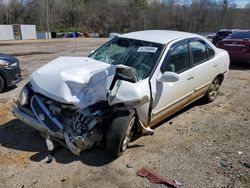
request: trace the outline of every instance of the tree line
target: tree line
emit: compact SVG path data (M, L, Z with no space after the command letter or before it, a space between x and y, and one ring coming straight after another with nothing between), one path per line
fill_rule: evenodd
M116 32L121 33L138 30L149 29L161 29L178 30L192 32L213 32L223 28L231 28L250 29L250 3L243 8L240 8L230 0L154 0L0 0L0 24L35 24L38 30L45 31L47 28L47 21L51 31L64 31L99 32L105 33Z

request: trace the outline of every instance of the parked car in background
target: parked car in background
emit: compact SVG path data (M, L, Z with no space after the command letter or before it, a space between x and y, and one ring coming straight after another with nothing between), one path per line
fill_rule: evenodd
M216 33L209 33L207 36L208 39L213 39L215 37Z
M116 37L120 35L119 33L115 33L113 32L109 34L109 38L111 39Z
M232 60L245 61L250 61L250 30L239 30L235 32L234 32L229 36L225 39L224 39L216 45L219 49L220 48L227 50L230 56L231 61Z
M8 55L4 54L0 54L0 93L2 92L5 87L9 87L17 83L22 80L22 78L20 72L19 61L15 57Z
M238 30L239 29L221 29L220 31L216 33L216 34L212 39L212 43L215 45L219 42L221 41L228 36L234 32Z
M219 91L220 86L229 70L229 56L226 51L215 47L212 43L202 36L190 33L171 31L152 31L143 31L124 34L114 38L96 50L87 57L60 57L33 72L29 79L29 83L23 88L15 105L11 109L14 115L41 132L47 140L48 148L56 141L68 147L72 153L79 155L81 151L89 149L96 143L104 143L109 153L116 158L124 152L134 133L141 134L153 134L151 127L196 100L203 97L209 102L214 101Z

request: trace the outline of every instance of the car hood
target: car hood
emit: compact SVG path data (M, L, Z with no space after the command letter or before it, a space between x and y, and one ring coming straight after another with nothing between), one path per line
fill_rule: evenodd
M116 71L116 67L87 57L59 57L35 71L29 78L33 91L44 95L59 102L69 104L74 104L79 107L84 108L96 103L97 102L103 100L107 100L107 96L114 76Z
M18 60L14 57L10 55L5 54L1 54L0 52L0 60L3 60L11 64L17 62Z

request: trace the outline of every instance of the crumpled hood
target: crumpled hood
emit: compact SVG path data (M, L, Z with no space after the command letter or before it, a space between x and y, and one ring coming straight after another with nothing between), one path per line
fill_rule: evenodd
M114 65L110 65L106 63L100 62L87 57L59 57L35 71L32 74L29 79L33 90L38 93L42 94L50 98L60 102L69 104L73 104L79 107L84 108L96 103L97 102L103 100L107 100L107 95L113 79L116 69Z

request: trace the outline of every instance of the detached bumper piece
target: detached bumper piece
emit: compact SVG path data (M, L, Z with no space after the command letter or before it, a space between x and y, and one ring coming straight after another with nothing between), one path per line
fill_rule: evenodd
M50 112L37 95L35 95L31 100L31 108L36 117L43 126L49 130L49 132L55 133L63 129L63 126L56 118L52 117L51 113Z

